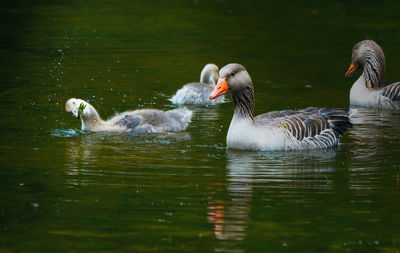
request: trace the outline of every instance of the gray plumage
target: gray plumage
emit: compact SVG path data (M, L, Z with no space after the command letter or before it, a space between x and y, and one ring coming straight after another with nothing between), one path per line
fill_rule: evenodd
M173 104L194 104L201 105L221 103L225 100L222 96L216 100L210 100L209 95L215 86L218 78L218 74L219 68L214 64L207 64L203 69L200 76L200 82L194 82L186 84L180 89L176 93L176 94L169 99Z
M228 64L220 70L220 77L226 81L229 90L231 94L234 105L234 115L228 130L227 139L227 144L229 148L261 150L323 149L337 145L340 139L347 129L352 127L347 109L331 109L312 107L297 111L291 110L274 111L262 114L254 117L254 89L250 76L244 67L239 64ZM222 88L217 87L213 93Z
M125 132L144 133L161 132L180 131L186 129L190 122L191 121L192 111L185 108L180 108L172 110L166 111L151 109L142 109L120 113L107 120L102 120L94 107L85 101L80 99L72 98L66 102L66 112L72 112L74 116L80 119L82 124L82 130L94 131L97 132L101 131L108 132ZM82 108L80 112L78 108Z
M140 116L132 115L125 115L122 119L118 120L115 124L117 125L126 127L128 129L134 129L139 125L141 121L141 117Z
M395 82L397 83L393 83L385 87L381 90L381 94L384 96L389 98L390 100L398 102L397 103L398 106L400 102L400 82Z
M352 62L354 65L353 69L349 69L345 76L348 77L355 73L355 71L362 68L363 72L359 79L354 83L350 91L350 103L353 105L389 109L393 109L400 108L400 82L393 83L385 87L385 73L386 69L385 62L385 56L381 47L375 42L371 40L364 40L359 42L353 47L352 54Z
M375 42L371 40L365 40L358 43L353 47L352 54L352 60L355 65L359 68L363 68L364 72L363 74L366 80L366 86L369 88L376 89L384 87L385 72L386 68L385 63L385 57L382 48Z
M296 111L289 110L281 111L275 111L259 115L254 118L254 124L262 126L281 127L287 130L291 135L297 139L299 145L305 148L325 148L336 145L346 130L352 127L352 125L349 119L348 109L339 109L341 108L331 109L310 107L305 109Z

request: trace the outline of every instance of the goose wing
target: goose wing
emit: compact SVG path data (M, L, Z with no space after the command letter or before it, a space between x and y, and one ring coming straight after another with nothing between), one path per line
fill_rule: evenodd
M325 148L336 144L347 129L352 127L349 117L347 109L330 109L310 107L306 109L297 111L288 110L284 111L275 111L257 116L254 120L257 125L267 125L277 127L284 128L288 134L292 135L298 142L302 146L306 148L313 148L318 147Z
M393 83L385 87L381 90L381 95L386 97L393 101L395 101L398 103L400 103L400 82L395 82L397 83Z
M139 125L141 122L141 116L129 114L126 114L124 117L115 122L115 125L122 126L132 130L139 126Z

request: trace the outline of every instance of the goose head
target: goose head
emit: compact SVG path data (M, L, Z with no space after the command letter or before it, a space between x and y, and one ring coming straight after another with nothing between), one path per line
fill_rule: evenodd
M207 64L203 69L200 76L200 82L202 83L206 83L215 85L217 82L219 76L218 74L219 70L217 65L213 64Z
M229 91L231 93L235 108L235 113L239 113L243 116L253 118L254 104L254 90L251 78L249 74L245 68L241 65L236 63L232 63L223 67L220 71L220 76L218 82L216 86L210 95L210 99L214 99L228 92Z
M358 69L363 69L365 73L365 76L371 87L382 86L384 81L385 67L385 57L382 49L377 43L372 40L364 40L359 42L353 47L352 52L352 58L351 63L346 73L345 72L345 77L349 77L353 75Z
M88 120L94 117L98 117L98 114L96 110L87 102L81 99L71 98L66 102L65 108L67 112L71 112L74 117L80 119L84 121Z
M217 85L214 89L210 95L210 99L213 99L222 95L229 91L233 94L235 94L247 88L253 87L252 82L250 76L245 68L241 65L236 63L232 63L225 66L220 70L220 76Z

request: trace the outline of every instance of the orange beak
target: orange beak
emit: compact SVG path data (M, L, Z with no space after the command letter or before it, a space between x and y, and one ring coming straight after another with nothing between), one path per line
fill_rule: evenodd
M356 71L357 69L356 65L352 62L351 63L346 73L345 72L345 77L349 77L353 75Z
M213 99L220 96L224 94L228 91L228 86L226 80L226 78L219 78L217 84L213 90L210 95L210 99Z

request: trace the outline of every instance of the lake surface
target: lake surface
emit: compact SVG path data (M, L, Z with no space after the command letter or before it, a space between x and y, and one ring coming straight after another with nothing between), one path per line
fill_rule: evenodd
M91 133L80 131L80 122L64 110L65 100L74 97L88 100L105 119L121 111L139 108L174 109L168 100L182 84L198 80L201 69L210 61L221 67L228 63L239 62L247 68L255 84L256 114L279 109L300 109L308 106L347 107L350 87L357 77L345 79L353 45L362 39L375 39L386 53L388 83L400 80L400 22L398 18L399 1L160 1L44 1L12 1L0 3L0 111L1 115L0 128L0 252L346 252L400 252L400 112L359 109L353 120L354 128L346 133L339 147L324 151L274 152L242 152L226 149L225 137L233 112L231 101L215 106L188 106L195 112L190 127L184 132L146 135Z

